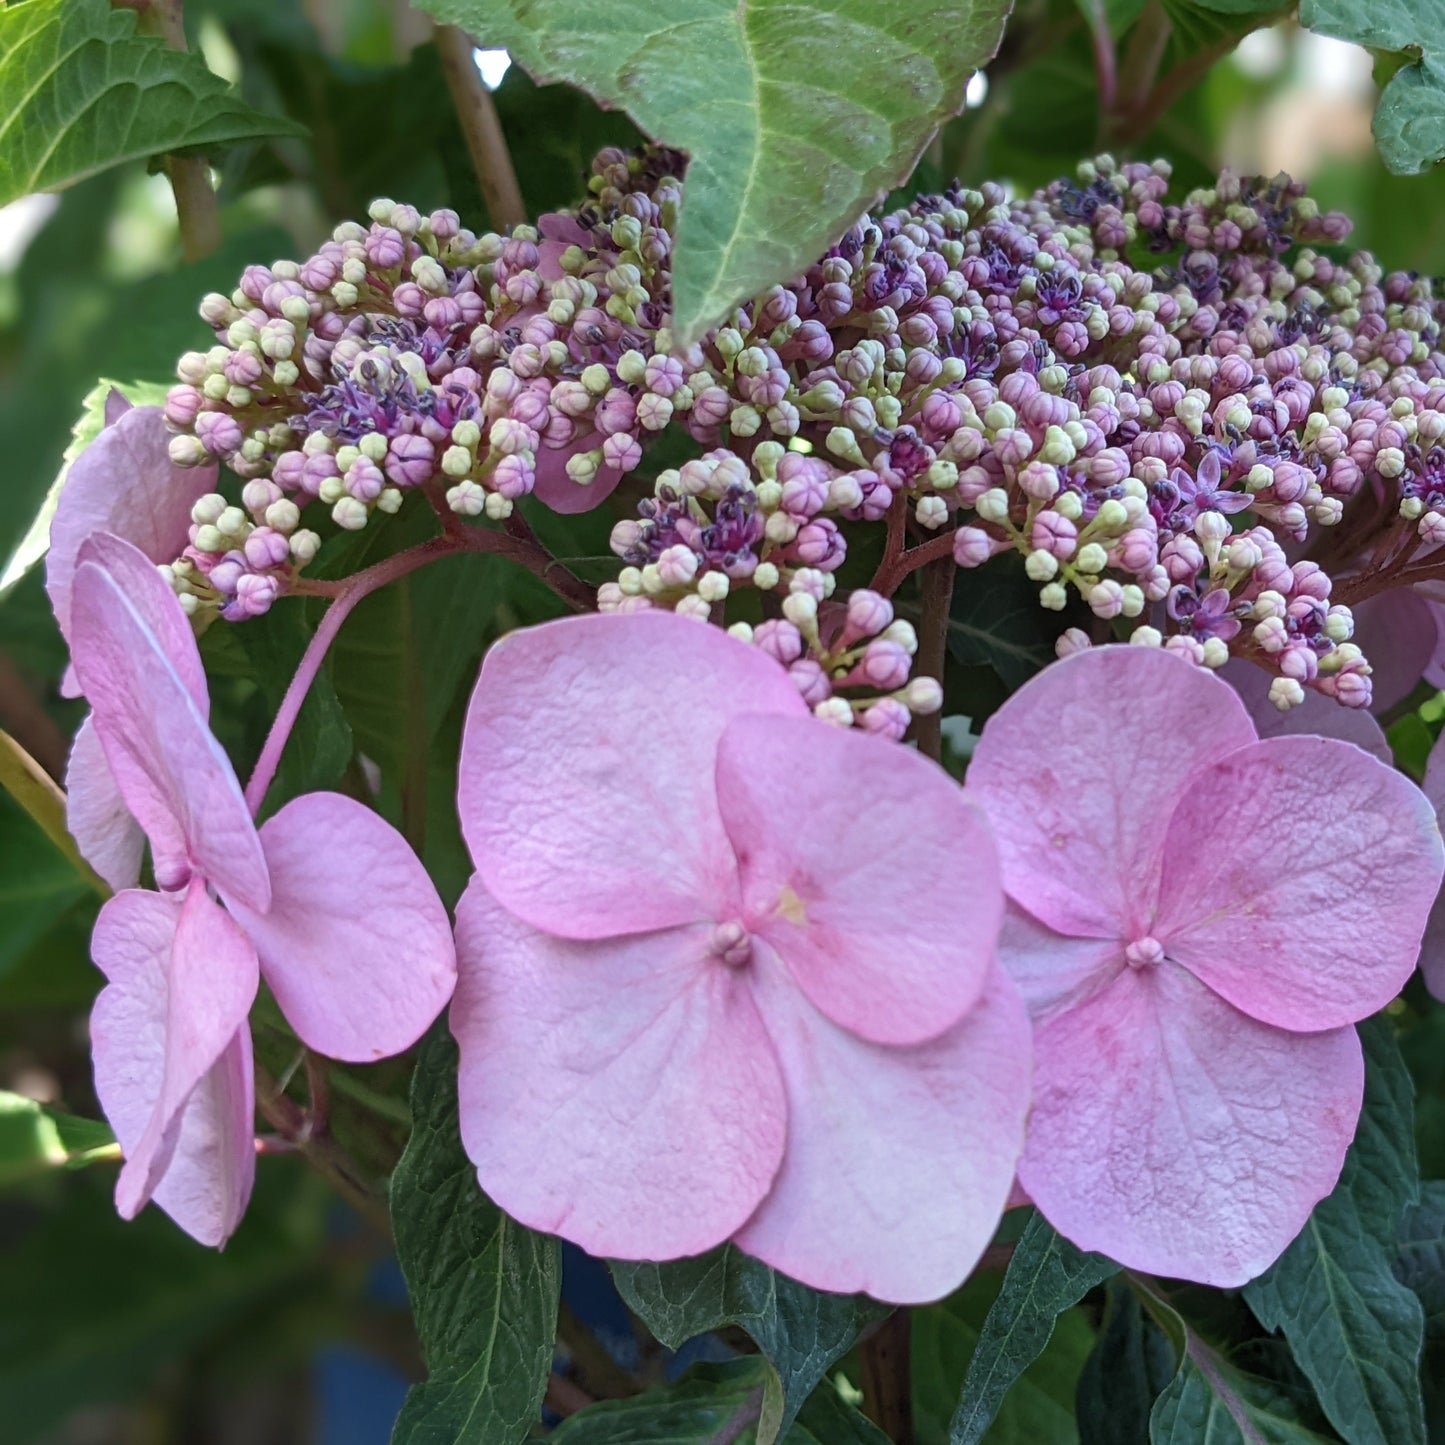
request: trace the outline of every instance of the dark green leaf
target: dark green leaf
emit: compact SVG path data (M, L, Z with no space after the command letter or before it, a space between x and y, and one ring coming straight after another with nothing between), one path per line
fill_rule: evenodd
M6 972L66 911L90 890L68 858L61 854L7 793L0 790L0 975Z
M1244 1373L1224 1364L1216 1355L1199 1360L1187 1356L1176 1376L1155 1404L1151 1421L1150 1445L1326 1445L1327 1439L1296 1420L1291 1398L1271 1382Z
M246 138L300 133L290 121L253 112L196 55L170 50L160 39L136 35L136 13L98 0L31 0L0 10L0 205L34 191L60 188L120 163L186 147L213 147Z
M1097 1254L1084 1254L1059 1236L1039 1213L1034 1215L1016 1246L998 1298L988 1315L964 1381L961 1398L950 1428L950 1445L979 1445L1010 1389L1027 1367L1045 1351L1059 1315L1080 1300L1091 1289L1117 1272L1119 1266Z
M462 1150L457 1121L456 1045L440 1024L422 1046L412 1089L413 1134L391 1180L391 1208L398 1258L405 1275L429 1376L409 1393L392 1435L393 1445L501 1445L525 1439L539 1415L553 1354L560 1285L560 1256L556 1240L524 1229L495 1207L479 1189L472 1166Z
M71 1167L90 1162L88 1157L115 1144L108 1126L98 1122L59 1113L21 1095L0 1091L0 1189L64 1167Z
M761 1361L741 1360L722 1365L695 1365L677 1384L625 1400L607 1401L588 1407L564 1422L548 1439L555 1445L714 1445L751 1445L756 1438L755 1423L762 1404L767 1370Z
M527 0L425 0L421 8L509 51L535 78L564 80L627 112L653 138L688 151L691 161L673 268L674 325L680 345L695 340L739 302L806 269L877 196L905 178L939 124L961 109L968 79L997 49L1010 0L914 0L906 5L881 5L872 0L698 0L677 12L645 0Z
M911 1356L914 1387L914 1416L919 1445L944 1445L958 1400L960 1384L977 1347L983 1323L1002 1286L1002 1275L981 1272L946 1300L912 1311ZM987 1445L1074 1445L1073 1403L1080 1372L1094 1342L1094 1334L1081 1311L1070 1309L1061 1314L1044 1353L1028 1367L1007 1394L985 1438Z
M1397 1277L1418 1295L1425 1311L1426 1329L1432 1338L1445 1338L1445 1181L1435 1180L1422 1185L1420 1202L1407 1208L1400 1230L1394 1268Z
M1016 689L1056 657L1055 641L1070 623L1064 614L1049 611L1039 604L1040 587L1026 576L1019 556L998 557L981 568L960 570L956 577L950 612L947 646L956 661L963 666L990 666L1009 692Z
M1105 1314L1096 1345L1081 1373L1077 1394L1077 1417L1080 1445L1149 1445L1150 1414L1159 1395L1168 1386L1175 1371L1175 1360L1168 1338L1144 1313L1134 1292L1116 1278L1107 1282Z
M612 1274L625 1301L663 1345L676 1349L691 1338L733 1324L741 1327L753 1338L774 1369L768 1375L768 1398L761 1435L764 1445L786 1428L829 1367L851 1348L866 1327L889 1314L889 1309L863 1296L833 1295L813 1290L779 1274L728 1244L699 1258L664 1264L613 1262Z
M1350 1445L1424 1445L1425 1432L1419 1373L1425 1326L1420 1301L1395 1275L1390 1262L1404 1209L1418 1196L1411 1103L1412 1085L1386 1019L1379 1015L1360 1026L1367 1067L1364 1110L1337 1189L1317 1207L1302 1232L1270 1270L1244 1288L1250 1306L1267 1330L1282 1330L1332 1425Z
M1445 5L1439 0L1336 0L1301 0L1298 14L1301 25L1314 32L1409 59L1398 68L1379 96L1373 126L1377 145L1387 168L1396 174L1417 174L1445 157Z

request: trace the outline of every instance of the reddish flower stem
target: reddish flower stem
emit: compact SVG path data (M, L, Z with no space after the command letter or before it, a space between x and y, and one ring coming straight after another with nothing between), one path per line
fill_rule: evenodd
M283 699L245 791L245 800L253 815L257 813L276 772L285 747L308 692L335 637L354 607L373 591L442 556L458 552L458 544L450 538L437 538L402 552L352 576L334 600L311 639Z
M870 585L871 589L890 598L905 578L919 568L952 556L954 536L952 529L908 550L902 550L900 526L900 549L891 555L887 552Z

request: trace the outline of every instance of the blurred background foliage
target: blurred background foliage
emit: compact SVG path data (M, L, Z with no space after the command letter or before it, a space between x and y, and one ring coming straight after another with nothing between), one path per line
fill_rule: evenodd
M111 1165L48 1169L46 1152L87 1157L46 1118L12 1100L0 1122L0 1435L10 1445L380 1445L419 1362L400 1280L387 1254L296 1160L267 1160L248 1220L224 1254L202 1252L153 1209L129 1226L113 1216ZM54 478L84 399L101 376L122 383L167 383L178 354L207 340L194 306L204 291L230 288L245 263L309 254L334 225L386 194L425 209L449 204L479 230L488 218L425 18L398 0L188 0L190 43L258 109L297 120L311 138L243 142L218 158L223 246L202 262L184 264L169 184L140 163L102 173L57 196L32 196L0 210L0 423L4 469L0 560L12 555ZM1376 81L1368 52L1304 32L1289 18L1258 28L1260 5L1211 13L1174 4L1176 62L1200 59L1132 154L1169 156L1185 184L1203 183L1221 166L1305 176L1322 205L1354 216L1354 240L1393 267L1445 271L1445 169L1406 179L1387 174L1370 140ZM313 787L339 780L358 749L383 763L394 739L424 728L432 758L455 759L460 707L477 658L496 630L550 614L551 600L528 576L503 569L465 576L441 567L368 603L370 620L347 633L286 762ZM84 1019L99 982L86 953L97 897L29 818L0 792L0 1091L68 1115L95 1117ZM1021 0L996 61L970 86L968 109L946 127L919 164L916 187L994 179L1025 191L1068 171L1101 140L1089 14L1076 0ZM480 53L531 213L574 201L595 150L639 139L631 124L563 86L538 88L497 51ZM65 653L34 570L0 600L0 722L57 776L80 708L57 695ZM1066 1313L1050 1349L1011 1396L988 1441L1034 1445L1120 1438L1098 1433L1106 1409L1082 1413L1097 1330L1128 1350L1130 1321L1111 1305ZM280 608L264 621L212 632L205 642L227 746L242 765L258 751L274 696L305 640L305 619ZM919 1440L940 1442L995 1282L981 1281L919 1318L914 1339ZM1445 1177L1445 1013L1411 997L1397 1007L1415 1080L1422 1173ZM426 858L450 902L468 871L451 812L452 778L440 761L427 789ZM338 1071L338 1132L351 1097L404 1136L405 1108L386 1101L391 1081ZM573 558L604 552L609 517L552 522L554 551ZM1441 722L1430 705L1396 725L1401 748L1420 750ZM407 660L421 647L433 689L418 702ZM1108 19L1122 33L1140 7L1110 0ZM288 1045L279 1033L262 1054L284 1071ZM1445 1440L1445 1386L1436 1385L1434 1431ZM629 1350L626 1316L600 1325ZM959 663L998 669L998 658L962 656Z

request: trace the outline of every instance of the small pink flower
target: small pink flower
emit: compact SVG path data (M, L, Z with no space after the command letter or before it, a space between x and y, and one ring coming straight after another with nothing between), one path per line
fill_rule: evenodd
M664 1260L698 1253L726 1240L814 1287L913 1302L941 1297L965 1277L989 1240L1008 1194L1028 1100L1029 1040L1022 1009L993 957L1002 900L983 822L938 767L896 744L813 720L785 671L762 651L664 612L572 618L508 636L488 653L470 708L462 752L458 809L477 870L458 911L460 983L450 1018L459 1046L462 1137L484 1190L517 1219L608 1257Z
M208 698L199 652L177 599L141 552L104 533L83 547L71 588L73 662L93 714L90 741L72 762L71 777L96 771L150 840L159 893L127 888L103 905L91 951L107 982L90 1020L97 1091L125 1156L115 1195L120 1213L130 1218L152 1198L198 1241L219 1245L232 1233L245 1209L254 1173L249 1012L262 976L303 1044L330 1057L365 1063L409 1047L446 1004L455 977L454 951L445 911L423 867L399 835L370 809L338 794L315 793L293 800L256 829L233 771L207 724Z
M1431 805L1405 777L1352 745L1311 735L1259 739L1243 705L1229 686L1160 650L1108 645L1049 666L991 717L971 761L967 785L995 827L1010 906L1000 956L1027 999L1035 1023L1036 1095L1019 1181L1053 1225L1081 1248L1100 1251L1130 1268L1227 1287L1253 1279L1281 1253L1337 1179L1361 1106L1364 1064L1353 1023L1389 1003L1412 971L1445 858Z

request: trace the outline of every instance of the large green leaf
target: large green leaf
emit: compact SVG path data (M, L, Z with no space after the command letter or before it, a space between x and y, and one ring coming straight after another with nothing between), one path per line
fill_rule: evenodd
M553 1354L560 1285L560 1254L556 1240L529 1231L508 1218L480 1190L460 1142L456 1088L456 1045L443 1026L438 1026L423 1045L412 1088L413 1133L391 1182L391 1209L398 1256L408 1285L418 1336L430 1371L426 1382L411 1389L393 1432L393 1445L500 1445L525 1439L538 1419Z
M958 1400L959 1384L978 1345L983 1323L999 1292L1003 1280L997 1273L980 1273L947 1299L912 1312L911 1350L915 1428L919 1445L944 1445ZM1081 1370L1094 1342L1094 1333L1081 1311L1070 1309L1061 1314L1045 1351L1029 1365L1007 1394L985 1437L986 1445L1073 1445L1077 1438L1073 1418L1073 1402Z
M556 1445L760 1445L758 1421L767 1387L767 1367L759 1360L737 1360L721 1365L695 1365L679 1383L624 1400L603 1402L579 1412L548 1437ZM782 1440L782 1445L887 1445L887 1437L825 1384L814 1392Z
M1056 657L1055 642L1073 619L1070 612L1054 612L1040 606L1040 587L1026 576L1020 556L1012 554L995 559L981 568L960 570L955 579L948 626L948 649L956 661L964 666L990 666L1008 691L1014 691Z
M1150 1445L1326 1445L1328 1438L1317 1433L1296 1419L1291 1398L1273 1383L1235 1369L1214 1356L1189 1356L1152 1409Z
M679 344L691 343L741 301L804 270L877 197L906 177L939 124L962 108L968 79L997 49L1011 0L912 0L907 4L880 4L873 0L678 0L669 6L634 0L423 0L422 9L471 31L483 44L503 46L537 79L566 80L627 113L653 138L688 151L691 158L673 265L674 327Z
M1401 1226L1394 1268L1397 1277L1418 1295L1424 1308L1427 1331L1432 1338L1445 1339L1445 1181L1435 1180L1422 1185L1420 1202L1408 1208Z
M1076 1401L1080 1445L1149 1445L1150 1414L1159 1395L1169 1386L1176 1366L1167 1336L1143 1313L1137 1295L1118 1277L1107 1282L1105 1312L1097 1343L1080 1373Z
M784 1432L828 1368L853 1346L864 1329L889 1314L889 1309L863 1296L825 1294L788 1279L728 1244L703 1256L664 1264L613 1262L612 1272L622 1297L662 1344L675 1349L693 1337L730 1325L741 1326L754 1340L771 1365L759 1439L765 1445Z
M1387 168L1397 174L1416 174L1445 158L1445 2L1434 0L1301 0L1299 23L1310 31L1402 57L1406 62L1397 69L1379 95L1373 125L1376 142Z
M58 850L6 792L0 790L0 975L4 974L51 926L89 891L89 885L68 858Z
M1034 1215L1017 1243L999 1295L985 1322L962 1388L962 1395L950 1427L950 1445L976 1445L983 1440L1008 1391L1048 1344L1058 1316L1118 1270L1118 1266L1100 1255L1083 1253L1058 1235L1040 1214Z
M211 147L249 138L303 133L291 121L254 112L195 55L171 50L158 38L137 36L135 11L111 8L106 0L32 0L0 10L0 205L33 191L58 189L120 163L186 147Z
M114 1139L106 1125L58 1113L26 1097L0 1090L0 1189L58 1169L93 1162L99 1154L109 1157L113 1152Z
M1411 1101L1413 1086L1385 1018L1380 1015L1360 1026L1367 1067L1364 1111L1336 1190L1317 1206L1304 1229L1270 1270L1245 1288L1245 1298L1266 1329L1282 1330L1332 1425L1350 1445L1424 1445L1426 1437L1419 1373L1424 1333L1423 1311L1416 1295L1397 1279L1391 1264L1403 1212L1418 1196Z

